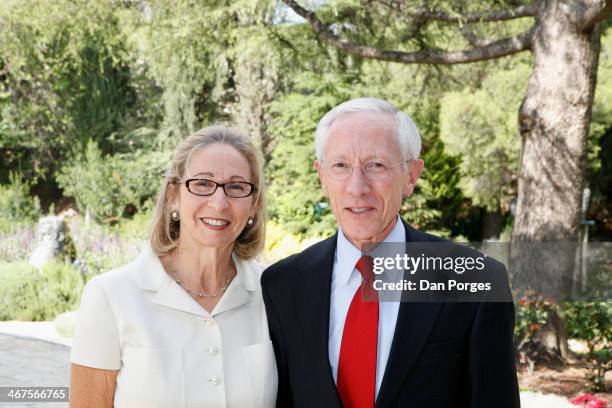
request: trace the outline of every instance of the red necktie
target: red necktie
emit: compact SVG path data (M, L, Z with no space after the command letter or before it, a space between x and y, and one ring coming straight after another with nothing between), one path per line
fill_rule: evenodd
M344 408L374 408L375 400L376 366L379 308L377 293L371 286L374 279L372 256L362 256L357 263L357 268L362 276L362 284L355 293L348 311L343 330L337 377L337 386ZM364 294L366 299L361 298Z

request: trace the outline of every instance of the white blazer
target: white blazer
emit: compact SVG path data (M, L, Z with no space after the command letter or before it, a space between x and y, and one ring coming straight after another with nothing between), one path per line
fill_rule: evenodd
M209 314L166 273L158 257L147 246L134 263L95 277L85 286L79 311L71 355L72 363L95 368L119 370L114 401L115 407L211 407L249 408L274 407L278 382L276 366L259 281L262 269L256 262L244 261L233 255L237 274L213 311Z

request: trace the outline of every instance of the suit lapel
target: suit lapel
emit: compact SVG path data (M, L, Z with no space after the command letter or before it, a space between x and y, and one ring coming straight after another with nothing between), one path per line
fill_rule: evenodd
M303 345L304 349L315 368L316 374L310 380L318 383L316 389L321 390L321 400L330 403L337 402L336 406L341 407L340 401L333 378L329 362L328 349L330 309L331 283L337 238L337 234L316 245L316 250L306 254L302 261L298 266L300 272L299 287L294 288L294 296L296 309L303 336Z
M390 405L395 395L399 392L406 377L416 361L424 346L432 330L442 306L442 303L430 302L401 302L399 310L394 335L386 369L376 402L376 407L386 407ZM427 236L418 232L404 222L406 233L406 242L425 242L430 241Z

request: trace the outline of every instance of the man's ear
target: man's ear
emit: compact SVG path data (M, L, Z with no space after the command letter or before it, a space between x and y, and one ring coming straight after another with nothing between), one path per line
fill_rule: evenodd
M315 160L313 166L313 168L317 171L322 188L325 196L328 197L326 183L323 166L322 163L317 160Z
M410 160L408 163L408 176L403 192L404 197L409 197L413 194L416 183L424 167L424 163L423 160L418 159L414 160Z

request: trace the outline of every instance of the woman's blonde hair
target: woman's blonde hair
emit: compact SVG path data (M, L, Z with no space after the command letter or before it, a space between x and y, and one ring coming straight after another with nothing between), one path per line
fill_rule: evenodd
M166 174L157 202L151 227L150 241L153 251L160 257L177 247L180 236L180 220L174 222L171 217L170 198L179 191L173 185L182 183L185 171L191 157L197 150L214 143L226 144L234 148L244 156L248 162L252 178L251 182L255 185L256 189L251 197L256 207L252 225L247 225L234 244L234 252L242 259L250 259L259 255L263 249L265 236L265 206L262 162L259 152L248 138L236 129L223 126L212 126L196 131L178 146Z

